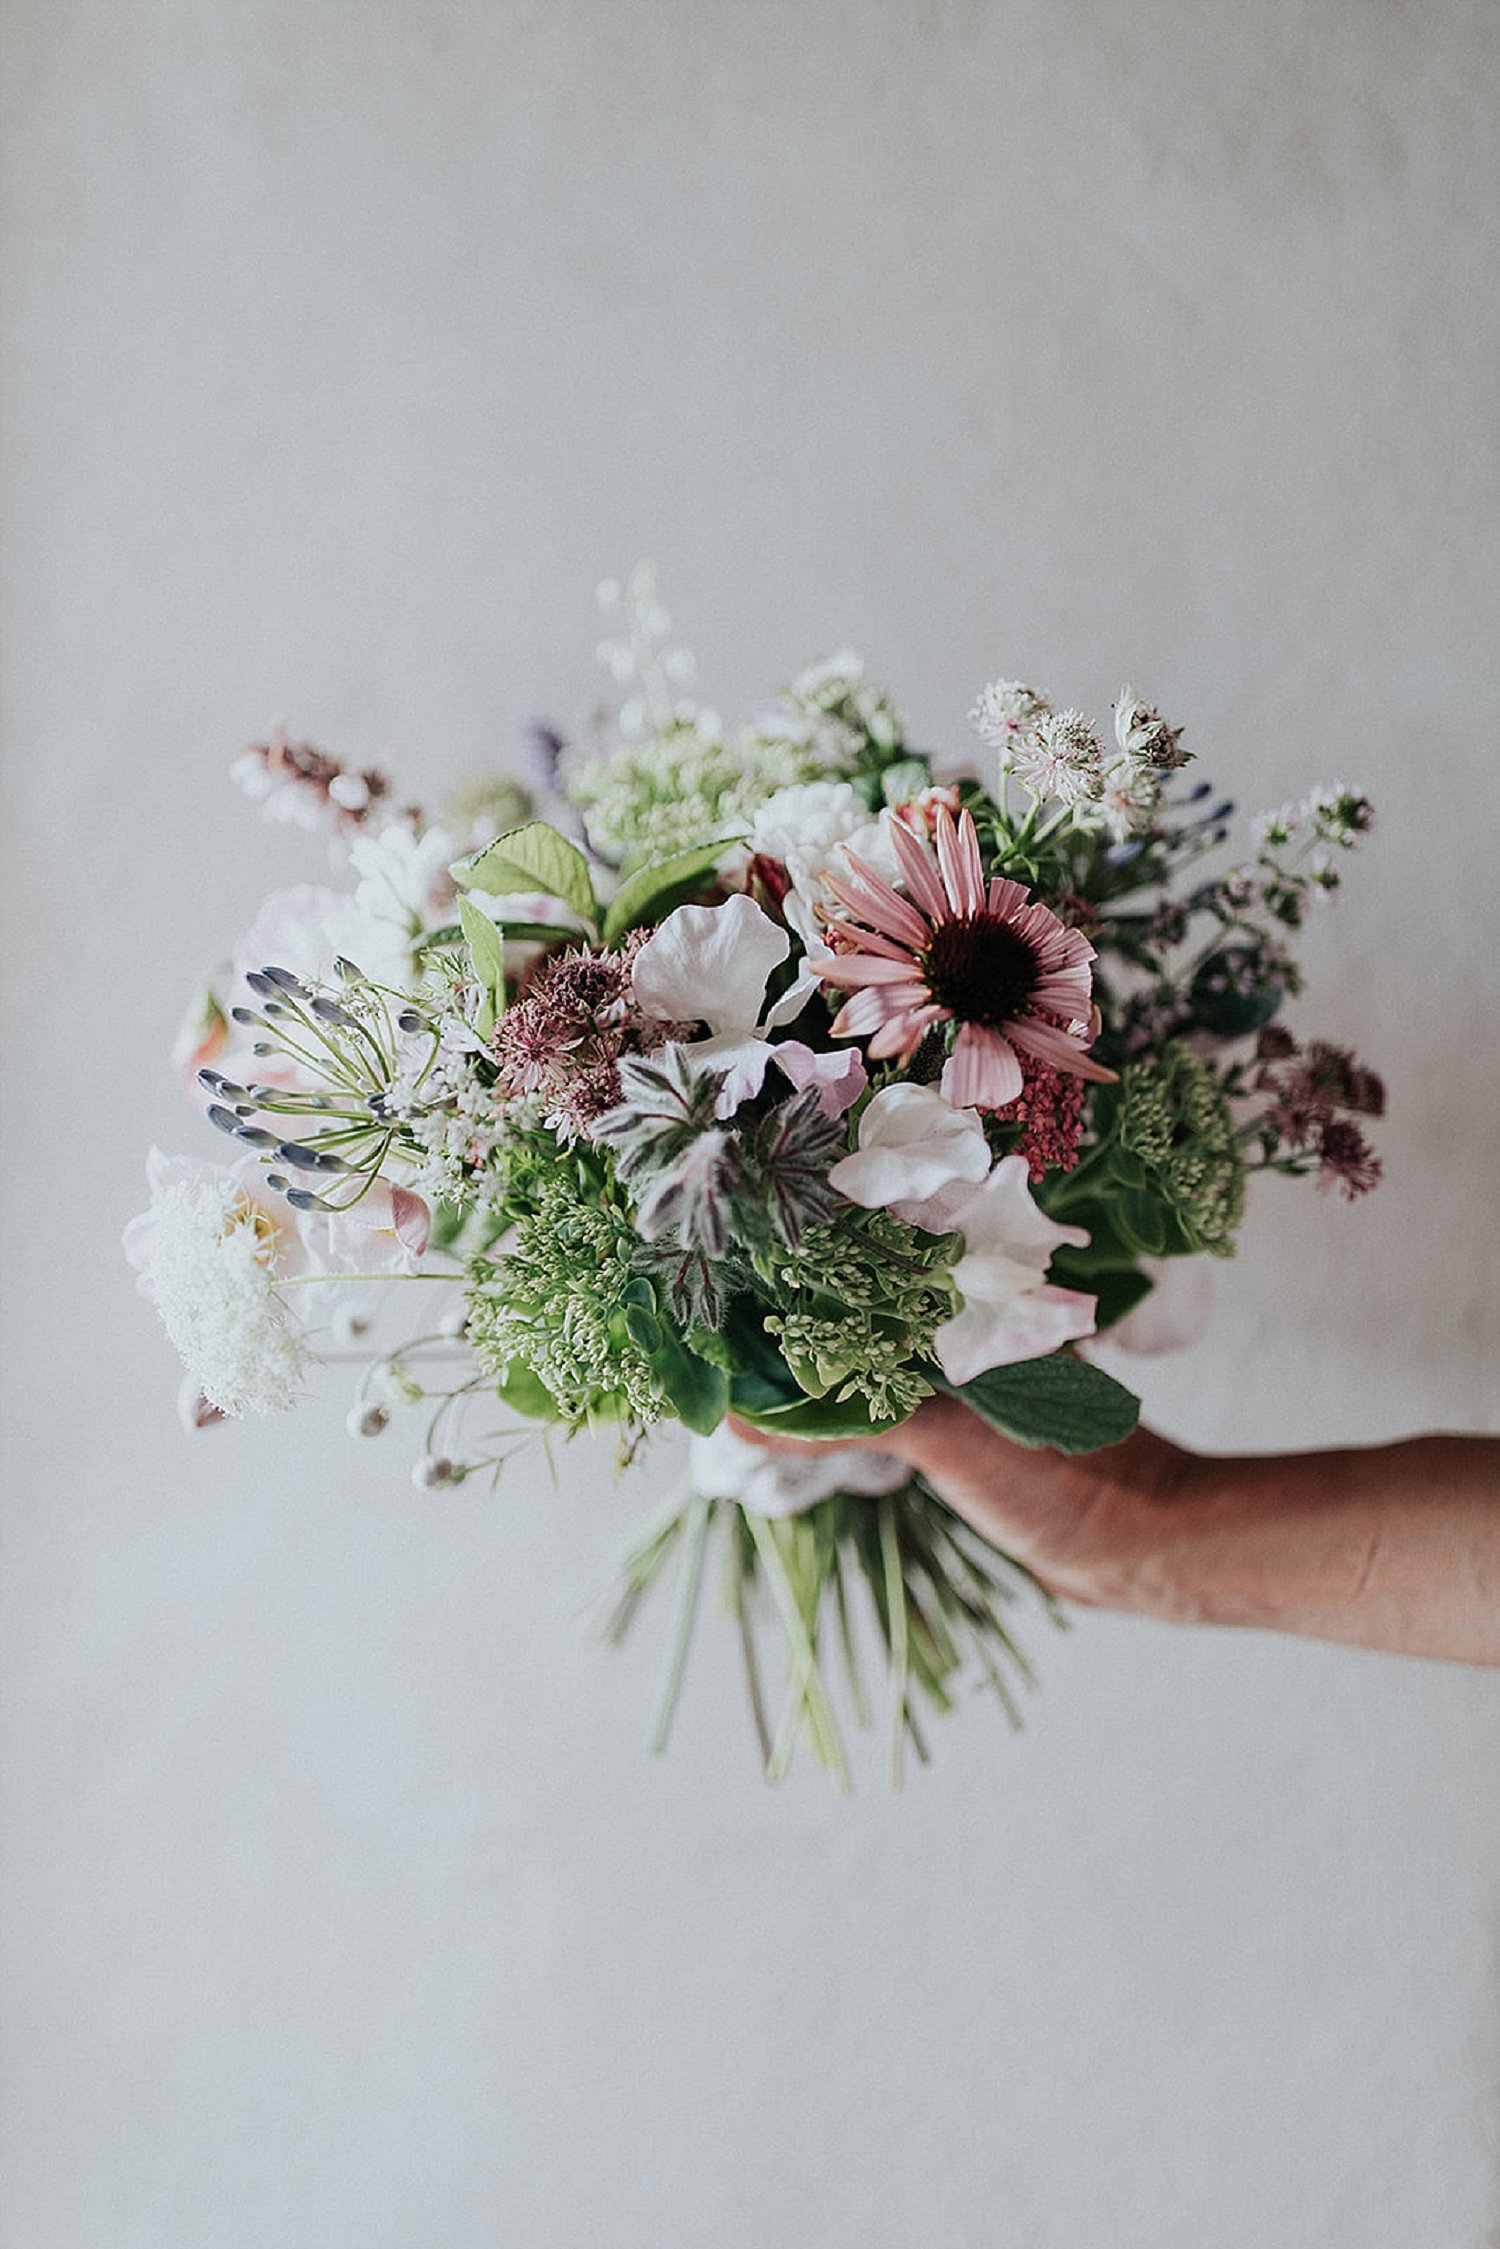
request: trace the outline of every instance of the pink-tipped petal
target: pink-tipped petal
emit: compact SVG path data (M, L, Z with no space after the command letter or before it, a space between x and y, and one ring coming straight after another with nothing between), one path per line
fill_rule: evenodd
M914 964L909 956L885 957L866 953L839 954L819 969L821 981L848 988L912 983L914 979Z
M890 816L887 823L887 831L904 880L912 897L928 916L938 920L949 917L951 909L937 866L928 850L901 818Z
M967 814L962 815L968 826L968 844L972 846L972 859L966 847L962 828L957 826L945 808L939 808L934 818L934 840L944 883L954 913L964 919L985 910L985 890L972 818Z
M878 1030L891 1014L883 993L874 990L862 989L855 992L837 1014L831 1027L834 1035L841 1037L866 1037Z
M1116 1083L1117 1074L1096 1062L1062 1028L1028 1015L1007 1024L1007 1036L1017 1048L1051 1064L1059 1070L1099 1083Z
M931 926L908 900L903 899L878 873L850 851L846 856L853 878L824 877L830 892L860 920L867 920L885 934L923 950L931 940Z
M1008 1041L993 1030L968 1022L959 1030L953 1053L944 1067L941 1083L942 1096L955 1108L997 1109L1018 1097L1023 1088L1021 1067Z
M987 909L990 913L1011 920L1024 906L1029 894L1024 886L1007 878L997 876L991 879L988 892Z

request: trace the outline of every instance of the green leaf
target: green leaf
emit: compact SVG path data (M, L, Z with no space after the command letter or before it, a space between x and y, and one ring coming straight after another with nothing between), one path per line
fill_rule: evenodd
M804 1397L786 1406L755 1409L743 1401L738 1378L732 1391L735 1414L754 1425L783 1434L831 1440L857 1440L868 1442L898 1424L894 1418L875 1419L866 1401L857 1396L846 1400Z
M630 930L649 921L658 921L700 885L729 847L738 839L730 837L686 850L654 865L641 868L625 882L605 912L602 929L603 943L613 948Z
M553 1420L558 1418L558 1410L555 1400L529 1366L520 1361L512 1361L495 1384L496 1392L501 1402L522 1415L534 1419Z
M539 892L562 899L573 909L592 923L598 916L588 864L581 850L546 822L531 821L505 833L480 852L453 864L449 871L458 885L499 896L521 892Z
M1015 1441L1030 1448L1050 1447L1074 1455L1122 1442L1137 1426L1140 1403L1133 1393L1097 1367L1072 1355L1056 1355L993 1369L962 1385L948 1384L939 1374L931 1376L937 1387L967 1405L991 1425Z
M908 802L930 786L932 778L928 764L920 758L904 758L885 768L880 777L881 791L885 804L891 808Z
M1128 1188L1122 1193L1117 1209L1119 1228L1141 1253L1160 1256L1166 1252L1168 1240L1167 1214L1161 1202L1145 1188Z
M1101 1333L1114 1326L1149 1295L1154 1284L1149 1276L1132 1267L1101 1271L1086 1284L1088 1292L1096 1297L1096 1330Z
M685 1347L663 1323L653 1322L658 1331L655 1347L650 1351L651 1365L680 1421L692 1432L706 1436L718 1427L729 1407L730 1385L726 1372Z
M460 921L476 976L485 993L485 999L476 1028L481 1038L488 1038L505 1003L503 943L495 924L467 897L460 894L458 901Z

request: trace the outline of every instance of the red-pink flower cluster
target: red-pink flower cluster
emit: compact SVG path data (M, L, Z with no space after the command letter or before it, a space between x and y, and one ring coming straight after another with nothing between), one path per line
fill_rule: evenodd
M1086 1091L1083 1081L1038 1058L1021 1057L1023 1089L1015 1101L997 1112L998 1121L1018 1121L1024 1129L1015 1151L1026 1158L1032 1184L1041 1181L1049 1171L1069 1171L1078 1164Z

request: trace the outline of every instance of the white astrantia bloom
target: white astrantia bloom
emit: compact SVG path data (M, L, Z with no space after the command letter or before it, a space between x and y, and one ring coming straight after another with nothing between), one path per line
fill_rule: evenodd
M1033 728L1017 734L1003 755L1002 762L1040 801L1053 800L1070 805L1099 799L1102 788L1102 747L1081 711L1069 710L1044 714Z
M983 742L1003 751L1019 736L1033 730L1050 711L1050 704L1033 690L1019 681L998 680L986 686L979 694L969 714L970 724Z
M1099 822L1116 843L1122 843L1145 832L1151 825L1160 801L1160 784L1156 774L1149 766L1138 765L1128 757L1119 757L1110 762L1103 773L1102 790L1097 809Z
M154 1304L193 1382L209 1405L232 1417L289 1409L300 1391L308 1356L304 1337L276 1293L276 1282L304 1266L303 1248L289 1213L256 1194L243 1166L230 1169L168 1158L153 1150L148 1168L152 1207L126 1227L124 1245L143 1292Z
M866 1208L887 1208L909 1223L927 1226L935 1197L957 1185L969 1190L987 1177L990 1166L989 1149L977 1110L953 1108L934 1087L900 1082L875 1094L859 1118L857 1150L831 1167L829 1182L850 1200ZM931 1226L928 1230L942 1233L944 1226Z
M735 1501L752 1514L775 1517L800 1513L839 1492L871 1497L899 1489L909 1480L910 1470L902 1463L870 1448L836 1446L816 1453L775 1455L738 1437L727 1425L723 1424L709 1436L695 1436L690 1444L689 1482L702 1498Z
M1138 767L1158 773L1176 771L1190 761L1192 753L1183 751L1180 745L1181 728L1170 728L1158 711L1145 703L1128 684L1123 688L1114 712L1115 735L1121 753Z
M634 996L646 1015L663 1022L703 1022L708 1035L682 1044L698 1065L725 1073L716 1111L723 1118L758 1093L775 1051L764 1034L800 1011L808 995L796 986L762 1017L767 979L786 959L792 946L788 935L748 895L736 894L718 907L684 906L671 913L637 954L631 970Z

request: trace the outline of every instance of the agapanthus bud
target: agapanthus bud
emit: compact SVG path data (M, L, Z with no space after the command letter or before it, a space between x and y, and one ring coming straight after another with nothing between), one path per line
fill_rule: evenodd
M970 724L986 745L1003 749L1018 735L1029 731L1050 713L1050 704L1032 689L1019 681L999 680L986 686L979 694L969 714Z

